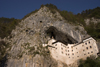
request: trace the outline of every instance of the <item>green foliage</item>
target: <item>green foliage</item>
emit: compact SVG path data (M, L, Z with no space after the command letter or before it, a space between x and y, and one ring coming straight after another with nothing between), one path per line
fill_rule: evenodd
M88 59L84 61L82 60L80 60L80 64L79 67L100 67L100 61L97 59L86 58ZM99 57L99 59L100 59L100 58Z
M85 29L89 35L90 35L94 38L96 39L100 39L100 22L99 22L95 24L92 22L91 21L89 25L88 25L81 23L83 24ZM100 19L100 7L98 7L94 9L91 9L83 11L82 12L81 14L79 13L76 15L84 19L87 18L92 18L92 17Z
M84 18L93 18L91 17L99 18L100 20L100 7L96 7L98 8L86 10L81 12L81 16Z
M77 24L80 23L85 25L84 20L83 18L78 15L75 15L71 12L66 11L64 10L62 11L58 9L55 5L51 4L47 4L45 5L41 5L41 7L45 7L44 6L48 7L50 11L54 14L55 14L57 10L64 19L69 21L70 23ZM79 23L77 23L77 22L78 22Z
M2 38L6 37L10 35L12 30L16 28L14 27L19 24L18 23L20 20L12 18L11 19L7 18L2 18L4 17L0 18L0 37Z
M88 26L85 26L85 28L88 34L97 39L100 39L100 22L96 24L95 24L91 22Z
M2 41L0 41L0 64L3 59L6 53L6 50L9 46L8 42L6 45L6 42Z
M55 5L51 4L47 4L45 5L41 5L41 8L45 6L49 8L50 11L54 14L57 12L55 11L59 11L57 7Z

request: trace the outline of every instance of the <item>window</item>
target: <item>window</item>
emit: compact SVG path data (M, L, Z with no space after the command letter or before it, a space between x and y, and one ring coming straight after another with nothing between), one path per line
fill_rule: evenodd
M73 53L73 50L72 51Z
M83 51L85 51L84 49Z
M70 47L73 48L73 46Z
M88 43L90 44L90 40Z
M84 55L86 55L85 53Z
M67 56L67 53L66 54Z
M89 52L88 53L89 55Z
M76 49L77 49L77 48L76 47Z
M78 52L77 51L77 53L78 53Z
M93 53L93 51L90 52Z
M69 53L69 50L68 51Z
M79 57L78 55L77 57Z
M63 52L62 53L63 55Z
M57 44L54 45L57 46Z
M85 48L88 49L88 47Z
M62 48L61 48L62 50L64 49Z
M70 58L70 57L69 56L69 58Z
M71 54L74 55L74 53Z
M85 43L86 45L88 44L86 43Z
M82 47L84 46L83 44Z
M89 47L92 48L92 46Z
M68 55L69 55L69 54L68 53Z

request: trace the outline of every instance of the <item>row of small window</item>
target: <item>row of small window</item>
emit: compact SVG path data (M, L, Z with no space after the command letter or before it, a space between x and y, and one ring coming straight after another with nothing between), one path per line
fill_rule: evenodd
M88 54L93 53L93 51L89 52L88 53ZM85 53L84 55L86 55Z
M92 46L89 47L92 48ZM88 47L85 48L88 49ZM62 48L61 48L62 50L64 49ZM67 50L65 50L66 52L67 52ZM69 51L68 49L68 53ZM84 49L83 51L85 51ZM76 47L76 49L77 49L77 48ZM73 53L73 50L72 51Z
M61 48L62 50L64 49L62 48ZM67 50L65 50L66 52L67 52ZM68 49L68 53L69 51ZM73 50L72 51L73 53Z
M75 58L73 57L72 57L73 59ZM78 55L77 57L79 57ZM70 57L69 56L69 58L70 58Z
M67 54L65 55L71 55L69 54L65 53ZM89 52L88 52L89 55L91 53ZM92 53L94 52L92 51L90 52ZM74 55L74 53L71 54ZM62 53L63 55L63 50ZM86 55L85 53L84 55ZM78 53L78 52L77 51L77 53Z
M92 46L89 47L92 48ZM88 47L85 48L88 49Z
M88 43L90 44L90 40ZM87 43L84 44L87 45Z

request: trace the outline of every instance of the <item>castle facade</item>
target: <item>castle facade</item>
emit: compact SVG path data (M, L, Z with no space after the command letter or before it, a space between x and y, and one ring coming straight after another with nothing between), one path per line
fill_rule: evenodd
M51 56L55 59L59 61L61 61L65 63L70 66L71 65L78 61L78 60L83 59L85 60L87 57L93 56L97 57L97 53L99 52L98 49L96 42L92 37L89 38L84 40L80 43L74 44L70 44L66 45L60 42L59 42L55 43L56 41L55 39L51 39L48 43L48 47L49 45L48 49L50 50L51 54ZM51 44L53 43L54 44Z

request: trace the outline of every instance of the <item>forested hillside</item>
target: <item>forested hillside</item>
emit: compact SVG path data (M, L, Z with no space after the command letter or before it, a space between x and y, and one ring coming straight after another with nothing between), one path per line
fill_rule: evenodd
M20 21L20 20L12 18L11 19L9 18L2 18L4 17L0 18L0 37L3 38L8 36L12 33L11 32Z

